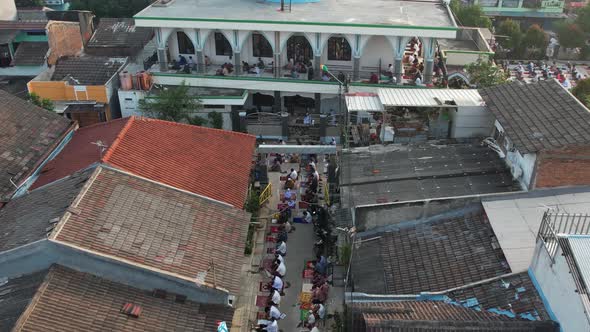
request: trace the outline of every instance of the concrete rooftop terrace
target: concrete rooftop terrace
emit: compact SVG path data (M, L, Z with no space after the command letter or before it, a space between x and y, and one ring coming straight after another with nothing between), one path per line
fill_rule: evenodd
M439 1L362 0L323 0L313 3L293 3L291 12L279 12L280 4L267 2L260 0L175 0L166 6L157 6L151 5L135 15L135 20L154 19L173 21L206 21L210 22L223 21L246 23L312 24L319 25L327 25L393 27L405 26L455 29L454 21L450 18L448 9ZM285 0L288 8L289 0Z

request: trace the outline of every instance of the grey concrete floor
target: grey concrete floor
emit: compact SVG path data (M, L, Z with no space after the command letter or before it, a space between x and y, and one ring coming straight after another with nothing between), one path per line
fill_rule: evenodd
M305 266L305 261L309 260L313 258L313 249L314 240L313 225L296 224L296 231L290 234L287 244L287 248L288 252L286 257L287 273L285 280L291 283L291 287L285 290L285 295L282 300L280 310L288 316L279 322L280 329L286 332L297 331L301 331L306 329L296 327L299 323L299 309L298 298L303 284L302 273Z

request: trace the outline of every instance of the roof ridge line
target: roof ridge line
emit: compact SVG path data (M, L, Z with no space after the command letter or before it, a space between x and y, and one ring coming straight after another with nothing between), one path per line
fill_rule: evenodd
M155 267L140 263L124 258L90 249L85 248L69 242L54 238L48 240L56 244L85 252L94 255L130 265L141 269L186 281L196 284L197 287L202 286L208 287L210 290L219 291L229 294L229 290L223 287L217 286L209 282L203 281L202 283L187 276L184 276L178 273L168 271ZM92 274L94 273L80 271L80 272ZM67 268L72 268L67 266L63 265ZM106 278L104 279L111 280Z
M128 120L128 118L117 118L119 119L115 119L105 122L100 122L81 127L77 130L81 130L99 127L103 126L107 126L113 123L114 122L119 122L124 120Z
M186 194L215 203L220 204L231 209L247 213L246 211L235 206L229 203L218 200L183 189L141 176L123 169L119 168L115 165L107 163L104 163L98 166L102 168L120 173L129 176L151 183Z
M110 158L121 141L126 134L133 123L135 119L135 116L131 116L128 121L125 125L121 130L109 148L104 155L100 160L102 162L107 162Z
M257 136L240 132L229 130L220 129L194 125L183 123L164 120L159 119L140 116L141 117L134 116L133 117L138 119L139 120L148 121L152 121L166 124L179 126L184 127L196 127L212 131L228 133L233 135L249 137L256 139Z
M480 280L456 287L441 291L435 292L423 292L419 294L421 295L445 295L450 292L459 290L487 283L505 278L511 277L525 272L528 270L523 270L525 271L513 272L507 273L502 275Z

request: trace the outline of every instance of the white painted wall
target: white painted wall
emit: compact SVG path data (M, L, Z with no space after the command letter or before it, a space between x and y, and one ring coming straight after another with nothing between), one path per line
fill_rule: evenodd
M542 242L538 242L534 257L531 264L530 269L540 288L538 291L543 295L555 317L554 317L560 324L562 332L573 332L590 331L590 324L579 295L576 291L576 287L573 280L568 266L562 254L561 247L557 252L555 256L555 264L551 265L551 260Z
M531 182L536 160L536 154L521 154L520 151L516 150L508 137L505 137L505 142L504 146L506 153L506 164L510 167L512 175L526 188L528 188ZM496 120L494 124L495 128L500 132L504 132L504 130L499 122ZM515 168L520 168L520 172ZM521 173L521 175L517 177L518 173Z
M361 56L360 65L361 66L360 70L363 71L363 67L375 67L379 65L379 60L381 60L381 69L387 69L388 64L394 64L394 52L392 47L389 41L385 37L381 36L372 36L368 41L365 47Z
M15 0L0 0L0 20L10 20L8 21L16 20L17 16L17 11L15 3Z
M449 113L452 121L451 132L451 138L485 137L489 135L494 123L494 117L484 106L462 106L457 108L457 111L450 111Z
M118 92L119 100L122 116L123 117L127 117L137 115L135 116L140 116L144 115L139 111L139 100L143 99L147 95L147 91L135 90L120 90L119 88Z

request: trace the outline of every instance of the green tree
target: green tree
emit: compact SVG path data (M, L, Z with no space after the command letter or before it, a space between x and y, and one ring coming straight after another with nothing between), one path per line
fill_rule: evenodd
M577 16L575 22L579 27L587 33L590 33L590 3L587 4L587 5L581 8L576 12Z
M464 68L469 75L470 84L477 86L479 88L488 87L504 83L506 82L506 76L504 72L498 67L494 65L489 61L487 59L479 58L477 62L469 64Z
M537 49L542 49L544 50L547 46L548 42L548 38L546 34L542 28L536 24L532 24L527 30L525 34L523 39L523 43L525 46Z
M512 50L514 55L519 55L522 48L522 41L523 35L521 31L520 27L518 23L510 19L506 19L500 23L497 30L497 34L503 36L500 38L498 38L500 44L503 48Z
M194 124L196 120L195 113L203 107L200 100L194 97L189 94L189 86L183 81L179 86L162 90L155 98L143 99L139 103L140 111L147 116L164 120L178 122L182 122Z
M558 38L560 45L566 48L575 48L584 46L586 38L584 32L578 24L572 23L566 23L560 24L556 24L556 27Z
M577 99L588 107L590 107L590 78L586 78L577 82L576 86L572 89L572 93Z
M458 21L461 26L474 27L481 27L490 29L492 27L492 23L490 19L484 15L482 8L478 5L461 5L458 0L452 0L450 6Z
M208 114L208 117L210 121L212 127L218 129L222 129L223 127L223 116L221 113L214 111L213 111Z
M85 10L92 11L97 17L101 18L105 17L120 18L131 17L149 5L151 1L149 0L127 0L123 1L117 0L72 0L70 7L70 10Z
M30 93L28 96L28 100L34 104L47 110L52 111L54 110L54 104L51 100L46 98L42 98L38 95L35 93Z

